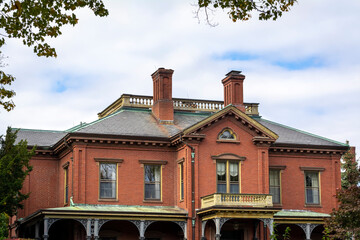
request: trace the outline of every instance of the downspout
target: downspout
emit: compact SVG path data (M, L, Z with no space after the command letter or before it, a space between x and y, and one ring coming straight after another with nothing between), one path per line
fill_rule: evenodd
M73 182L74 176L74 152L72 148L68 145L65 139L64 140L64 145L70 150L72 154L71 159L71 167L72 165L71 170L72 175L71 178L71 193L70 202L70 206L73 206L74 205L73 200L73 194L74 180Z
M191 203L192 221L192 240L195 240L195 225L196 221L195 208L195 148L187 143L188 142L183 141L182 136L180 136L180 141L182 142L191 149L191 193L192 191L191 198Z

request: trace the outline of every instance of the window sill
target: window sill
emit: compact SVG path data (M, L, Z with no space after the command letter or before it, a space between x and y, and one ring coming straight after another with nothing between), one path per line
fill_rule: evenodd
M163 203L160 199L158 200L153 199L155 200L146 199L148 200L143 200L144 203Z
M282 208L282 204L278 203L273 203L273 207Z
M318 204L305 204L304 208L305 207L310 208L322 208L322 205Z
M98 199L99 202L118 202L118 199Z
M182 199L178 201L180 202L178 203L181 203L185 201Z
M240 141L236 140L218 140L215 142L220 143L229 143L240 144Z

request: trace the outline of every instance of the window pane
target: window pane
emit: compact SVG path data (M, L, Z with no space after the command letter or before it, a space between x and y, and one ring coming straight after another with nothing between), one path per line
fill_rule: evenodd
M237 183L233 184L230 184L230 193L239 193L239 184Z
M269 182L270 186L280 186L279 171L280 170L270 170L269 173L269 179L270 177Z
M103 180L116 180L116 164L101 164L100 167L100 179Z
M235 139L235 135L230 132L232 131L228 130L225 130L220 136L219 138L222 139Z
M185 183L181 182L181 199L185 198L184 197L184 184Z
M218 181L226 181L226 163L222 162L218 162L220 163L217 163L217 175Z
M145 184L145 199L160 199L161 193L161 180L160 182L161 174L161 169L159 165L146 165L144 166L145 170L144 178Z
M100 198L116 198L116 168L117 164L111 163L101 163L100 166Z
M160 181L160 166L156 165L145 165L145 182L149 182Z
M272 196L273 202L274 203L280 203L280 171L278 170L270 170L269 173L269 184L270 186L269 191Z
M116 185L115 182L100 182L100 198L115 198L116 188L115 189Z
M184 170L183 163L181 163L180 166L180 198L181 200L184 199Z
M313 203L313 194L312 189L306 189L306 199L307 203Z
M273 203L280 203L280 187L270 187L270 193L272 196Z
M318 174L317 172L307 172L306 175L306 187L319 187Z
M160 199L160 184L158 183L156 184L145 184L145 199Z
M226 193L226 184L224 184L218 183L217 188L217 192L220 193Z
M306 203L313 204L318 204L320 203L319 194L319 173L317 172L307 172L305 173L306 193Z
M238 163L236 163L230 162L229 166L230 170L229 168L230 172L230 181L238 181L239 179L239 173L238 169L239 171Z

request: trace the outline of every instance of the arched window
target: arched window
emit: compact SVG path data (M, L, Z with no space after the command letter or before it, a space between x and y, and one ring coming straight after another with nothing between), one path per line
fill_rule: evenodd
M218 135L218 139L221 140L236 140L236 135L230 128L226 128Z

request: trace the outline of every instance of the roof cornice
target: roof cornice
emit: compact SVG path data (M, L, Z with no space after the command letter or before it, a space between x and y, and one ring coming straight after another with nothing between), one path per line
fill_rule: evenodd
M136 145L151 146L170 147L171 145L169 138L160 137L144 136L141 137L137 136L111 135L107 134L79 133L75 132L73 133L69 133L55 144L52 149L55 154L59 154L71 144L76 143L95 144L93 143L100 144L105 144L126 145Z

